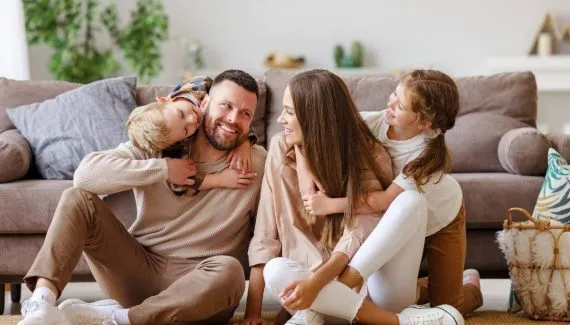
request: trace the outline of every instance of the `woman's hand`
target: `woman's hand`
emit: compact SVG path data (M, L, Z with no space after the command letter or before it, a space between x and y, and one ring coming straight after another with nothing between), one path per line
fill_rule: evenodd
M242 321L241 320L240 325L267 325L267 322L260 317L253 317L249 318L250 317L246 318Z
M297 281L294 281L283 290L280 295L283 305L286 309L294 311L308 309L312 304L316 298L320 290L311 280L301 280Z
M318 191L312 195L307 195L303 196L303 203L306 210L311 214L317 216L325 216L336 212L332 210L333 206L333 200L329 197L322 191Z

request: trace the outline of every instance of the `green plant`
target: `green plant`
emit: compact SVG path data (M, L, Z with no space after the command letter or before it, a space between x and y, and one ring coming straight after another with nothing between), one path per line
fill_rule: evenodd
M363 52L362 45L359 41L354 41L351 45L350 51L350 55L346 55L344 49L341 45L335 45L334 50L333 56L337 67L362 67L362 60Z
M56 79L85 83L108 77L117 71L120 66L113 49L119 48L128 64L143 82L148 82L162 70L160 46L168 37L168 18L165 13L160 0L138 0L136 8L131 14L131 18L128 24L120 29L116 5L112 3L107 5L103 10L98 10L99 0L23 0L29 44L45 43L54 51L49 63L49 69ZM103 31L103 26L111 37L111 44L105 47L95 40Z

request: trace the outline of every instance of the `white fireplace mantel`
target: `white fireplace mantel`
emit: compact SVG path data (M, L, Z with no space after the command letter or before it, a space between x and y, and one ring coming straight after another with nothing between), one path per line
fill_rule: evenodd
M492 58L488 61L491 72L496 73L518 71L529 71L533 72L536 78L538 90L540 92L570 92L570 55L554 55L550 56L527 56L505 57L498 57Z

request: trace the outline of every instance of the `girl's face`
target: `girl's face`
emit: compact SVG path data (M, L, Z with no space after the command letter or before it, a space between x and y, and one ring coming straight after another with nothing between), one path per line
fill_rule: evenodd
M286 138L286 142L290 145L301 145L303 142L303 137L300 125L298 121L290 91L289 87L287 87L284 93L283 100L283 109L281 114L276 121L282 125L283 125Z
M386 121L390 126L399 131L404 131L409 134L419 134L430 125L429 121L422 121L419 114L413 111L411 107L410 102L406 95L406 88L401 84L399 84L394 92L390 95L388 103L388 109L386 115Z

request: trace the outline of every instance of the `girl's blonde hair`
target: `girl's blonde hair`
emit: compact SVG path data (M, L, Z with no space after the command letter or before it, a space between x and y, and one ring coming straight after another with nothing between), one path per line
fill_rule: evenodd
M421 186L430 181L434 174L442 172L440 180L444 173L451 171L452 163L449 150L446 145L444 135L447 130L453 128L459 109L459 96L457 87L453 79L444 73L436 70L416 70L402 77L401 83L404 87L405 95L409 100L411 109L419 115L420 120L426 120L431 122L431 129L440 132L435 137L428 139L428 145L418 157L404 166L403 171L404 175L413 177L417 187L421 192Z
M169 147L173 143L169 143L168 138L170 134L170 130L167 126L163 113L167 104L166 102L154 102L149 104L135 108L131 113L126 123L127 131L130 142L135 147L150 153L157 153Z

